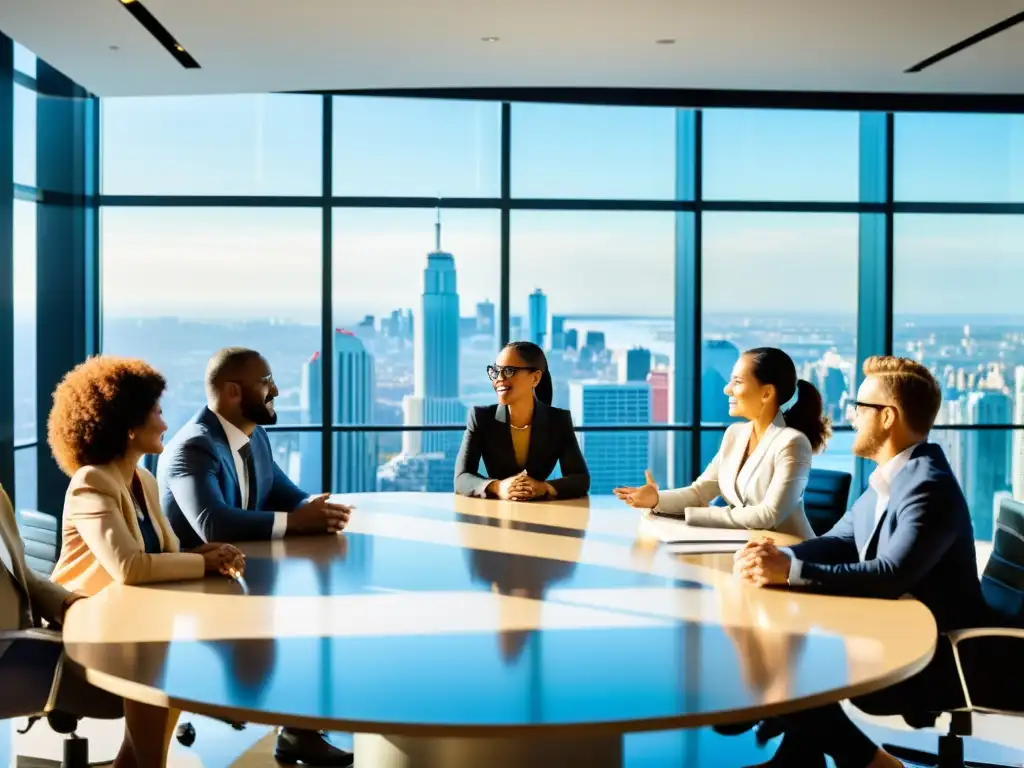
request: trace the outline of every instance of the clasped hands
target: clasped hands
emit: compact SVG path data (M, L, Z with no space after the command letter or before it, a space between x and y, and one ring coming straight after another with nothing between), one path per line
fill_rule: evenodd
M203 556L207 573L218 573L231 578L237 578L243 575L245 568L245 555L233 545L217 543L207 543L190 551L195 554L199 554Z
M555 495L554 489L549 483L536 480L530 477L525 469L518 474L495 483L496 488L492 488L494 495L501 499L515 501L525 501Z
M758 587L787 584L789 579L791 560L787 554L779 550L770 536L756 540L748 541L746 545L735 553L734 560L733 573L743 581Z

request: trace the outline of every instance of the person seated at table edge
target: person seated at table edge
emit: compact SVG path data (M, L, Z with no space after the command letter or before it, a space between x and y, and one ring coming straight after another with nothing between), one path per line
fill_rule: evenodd
M268 361L257 351L241 347L227 347L216 352L208 362L205 377L207 403L172 437L157 468L161 497L171 525L183 543L198 544L211 538L235 542L279 539L286 536L340 533L350 519L351 507L329 501L329 493L311 496L296 486L275 462L265 426L278 421L274 401L279 393ZM333 746L320 732L302 729L280 728L274 754L279 763L327 766L352 766L353 754Z
M184 553L160 508L156 480L138 463L144 454L160 454L165 427L159 402L166 385L163 376L141 360L98 355L73 368L55 388L46 435L56 463L71 478L65 498L60 555L51 575L53 583L91 597L114 583L137 584L199 579L210 573L241 575L245 567L243 555L231 545L208 543ZM115 765L164 766L171 732L179 711L128 700L123 705L127 736Z
M208 573L243 571L245 558L232 545L209 543L184 552L160 508L156 479L138 463L144 454L160 454L165 426L159 401L166 385L164 377L142 360L98 355L73 368L56 387L48 420L48 442L57 465L71 478L65 498L60 555L50 579L71 590L93 595L112 583L139 584L203 578Z
M778 348L765 347L746 350L736 362L723 392L729 399L729 416L745 419L727 427L717 454L702 474L688 487L660 492L649 470L643 486L614 488L614 494L631 506L681 518L691 526L773 530L807 539L815 536L804 511L803 497L811 467L812 454L823 449L831 433L830 421L823 414L822 396L810 382L798 379L796 368L790 356ZM729 506L710 505L720 495ZM786 411L781 409L795 394L798 398Z
M736 555L735 573L753 585L812 585L843 595L894 599L909 594L930 609L940 632L981 625L993 620L982 595L977 569L973 527L967 502L940 446L926 442L942 403L941 387L928 369L913 360L881 355L864 361L864 380L851 407L855 435L853 454L877 462L866 491L828 534L790 547L777 547L768 539L751 542ZM770 765L825 765L824 753L852 768L894 766L902 764L877 746L855 726L838 704L779 717L786 735ZM946 710L964 705L963 695L950 643L940 641L935 654L924 671L890 688L852 700L864 712L880 715Z
M169 442L157 469L162 502L174 531L184 544L198 544L210 538L235 542L278 539L288 535L339 533L349 521L351 507L331 502L327 493L312 496L297 487L274 461L271 444L264 426L277 423L274 400L279 394L268 362L255 350L231 346L215 353L208 362L205 377L207 404L185 423Z
M586 496L590 486L590 475L575 434L571 414L566 410L552 407L553 386L547 360L542 349L532 342L514 341L505 346L487 372L498 398L498 404L471 408L455 468L455 489L458 494L521 501L548 499L570 499ZM557 463L561 466L562 477L548 481ZM481 457L488 475L477 474Z

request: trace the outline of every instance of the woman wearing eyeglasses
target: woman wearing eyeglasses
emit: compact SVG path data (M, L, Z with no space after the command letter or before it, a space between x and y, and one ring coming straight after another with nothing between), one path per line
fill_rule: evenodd
M746 350L736 363L723 393L729 397L729 415L745 419L727 428L718 453L698 479L688 487L660 492L649 472L644 486L615 488L614 494L631 506L681 518L689 525L777 531L807 539L815 537L805 513L803 497L810 473L812 454L823 449L832 429L824 413L821 395L812 383L799 379L793 359L779 348L764 347ZM712 501L720 495L728 506L712 505ZM798 399L787 409L781 410L796 394Z
M553 386L544 351L534 343L520 341L508 344L499 354L495 363L486 368L498 398L497 405L470 408L466 430L455 466L455 491L462 495L520 501L551 499L568 499L586 496L590 485L590 476L574 432L572 420L568 411L552 407ZM556 464L560 464L562 477L548 482ZM487 476L478 473L481 457Z

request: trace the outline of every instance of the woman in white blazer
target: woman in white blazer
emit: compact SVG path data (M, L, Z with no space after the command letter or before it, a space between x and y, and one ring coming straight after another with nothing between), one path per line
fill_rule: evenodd
M824 415L821 394L807 381L799 380L793 360L778 348L754 348L741 355L723 392L729 397L729 416L746 419L727 428L717 455L697 480L688 487L660 492L648 471L645 486L615 488L614 493L628 505L682 518L687 524L696 526L772 530L811 539L814 534L804 512L803 495L808 480L812 454L822 449L831 433L830 423ZM716 496L722 496L729 506L710 506ZM785 412L780 409L797 393L797 401Z

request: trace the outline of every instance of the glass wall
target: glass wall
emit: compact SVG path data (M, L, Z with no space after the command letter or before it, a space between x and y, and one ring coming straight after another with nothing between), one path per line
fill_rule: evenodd
M13 192L12 211L13 234L10 251L12 279L11 324L11 417L13 442L13 478L5 480L5 489L12 498L16 508L31 508L36 505L37 461L37 381L36 372L37 350L36 304L37 288L37 129L36 56L21 45L13 43L12 58L13 120L9 127L13 152ZM0 247L0 253L6 259L6 248ZM6 407L3 419L8 418Z
M822 393L836 433L814 466L851 472L863 486L845 416L866 356L890 349L926 362L941 379L947 395L937 432L966 488L979 537L990 537L992 504L1024 481L1024 329L1017 288L1024 283L1022 124L1017 116L927 114L880 116L870 131L858 112L731 109L696 110L302 95L109 99L102 101L103 350L144 356L168 374L172 429L201 406L204 361L220 345L256 346L269 358L282 393L274 450L281 465L308 491L451 490L453 465L467 408L494 402L484 370L506 338L534 340L546 349L555 382L555 404L572 412L600 494L620 482L639 482L648 467L663 486L685 483L715 454L728 416L723 386L742 349L781 346ZM971 452L999 450L1007 461L982 469ZM874 256L865 245L883 224L893 231Z

